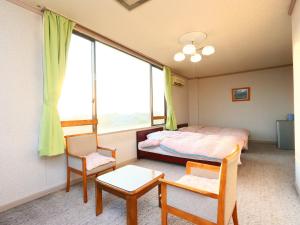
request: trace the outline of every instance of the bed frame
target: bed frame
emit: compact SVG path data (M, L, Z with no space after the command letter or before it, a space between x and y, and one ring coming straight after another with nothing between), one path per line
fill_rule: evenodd
M197 160L188 158L178 157L168 155L164 155L156 153L149 152L140 150L138 147L138 143L147 139L147 135L154 132L161 131L163 130L163 127L155 127L157 128L152 128L144 130L138 131L136 132L137 148L137 158L140 159L148 159L160 161L164 161L165 162L178 164L185 165L187 161L191 161L203 163L212 165L216 165L218 166L222 163L218 162L216 162L201 160ZM189 125L186 123L184 124L179 124L177 127L179 128L186 127Z

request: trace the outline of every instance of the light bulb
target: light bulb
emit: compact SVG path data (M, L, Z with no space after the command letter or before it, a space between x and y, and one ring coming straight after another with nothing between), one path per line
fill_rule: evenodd
M181 52L179 52L174 55L174 60L178 62L183 61L185 59L185 55Z
M195 53L196 51L196 47L192 44L188 44L184 46L182 51L183 51L184 54L191 55Z
M202 50L202 54L207 56L210 55L214 54L215 52L215 48L212 46L205 46Z
M192 63L193 62L195 63L201 61L202 60L202 56L198 53L197 53L193 55L192 55L190 59Z

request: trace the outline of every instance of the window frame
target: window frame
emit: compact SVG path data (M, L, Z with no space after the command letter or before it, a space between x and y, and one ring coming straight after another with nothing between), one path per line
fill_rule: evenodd
M92 59L91 64L91 68L92 84L92 119L97 119L99 120L101 125L101 120L98 119L97 114L97 80L96 49L96 42L98 42L102 44L124 53L130 56L143 61L149 64L150 94L150 122L151 126L160 126L165 125L166 121L166 112L167 114L166 101L164 96L164 115L158 116L153 116L153 78L152 69L153 67L162 70L161 68L135 55L118 48L117 48L102 41L89 36L78 31L74 30L71 35L76 35L89 40L90 42L91 40L91 57ZM127 129L125 130L120 130L109 132L101 133L104 134L119 132L123 132L129 130L137 130L135 129ZM155 119L156 120L162 120L160 119L164 119L164 123L158 124L154 124ZM93 124L93 132L97 132L98 126L96 123L94 126ZM140 128L136 128L139 129L143 129L144 127ZM81 118L84 119L86 118Z
M149 63L150 65L150 96L151 100L150 98L151 120L151 126L158 126L165 125L166 123L167 115L166 117L167 112L165 96L164 99L164 115L156 116L154 116L153 109L153 68L155 68L161 70L163 70L162 69L154 65ZM157 120L162 120L163 118L164 122L160 124L154 124L154 121Z

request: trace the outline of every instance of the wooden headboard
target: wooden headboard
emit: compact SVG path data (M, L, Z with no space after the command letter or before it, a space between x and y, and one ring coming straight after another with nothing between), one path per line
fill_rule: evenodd
M154 132L161 131L163 130L163 127L155 127L157 128L152 128L144 130L138 131L136 133L136 137L137 143L138 143L147 139L147 135Z
M177 129L185 127L188 127L188 123L182 123L184 124L179 124L177 125Z

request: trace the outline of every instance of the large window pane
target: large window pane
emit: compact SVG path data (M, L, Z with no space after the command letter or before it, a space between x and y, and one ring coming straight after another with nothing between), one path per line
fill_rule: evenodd
M152 88L153 98L153 114L154 118L157 116L165 116L165 110L164 91L164 74L162 70L155 67L152 67L152 84L153 90ZM154 125L161 124L165 123L165 120L163 119L157 119L153 120L153 122Z
M80 36L73 34L71 40L68 56L67 67L61 95L58 106L58 110L60 115L60 120L75 120L92 119L92 83L92 42L89 40ZM92 130L91 126L81 126L79 127L72 127L64 128L65 134L91 132Z
M143 61L101 43L96 43L97 91L97 116L99 121L98 130L99 133L103 133L124 130L151 126L150 111L150 65Z
M73 34L71 40L68 57L67 68L64 82L61 96L59 101L58 108L61 120L69 120L88 119L92 119L92 74L91 70L92 60L92 54L91 56L92 48L91 41L82 37Z

